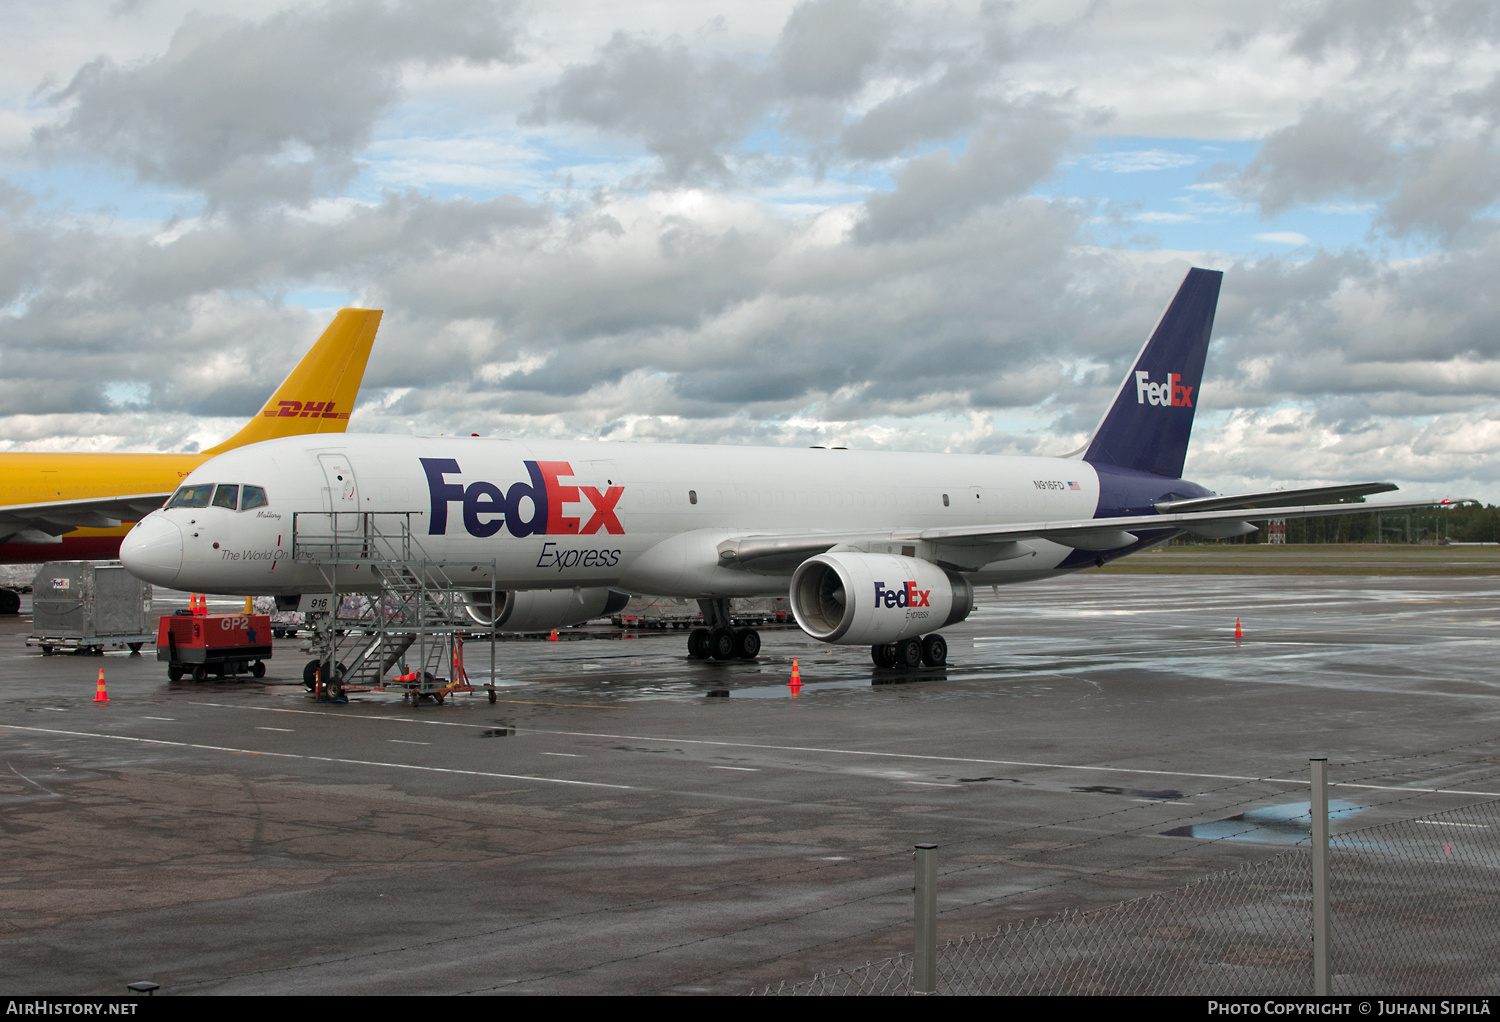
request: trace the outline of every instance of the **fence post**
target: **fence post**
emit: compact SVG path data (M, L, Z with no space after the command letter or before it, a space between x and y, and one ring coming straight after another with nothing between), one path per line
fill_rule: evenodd
M1312 888L1313 912L1313 964L1315 996L1330 996L1329 950L1330 923L1329 910L1329 819L1327 789L1327 758L1311 759Z
M916 879L914 912L915 928L915 946L913 988L913 994L933 994L936 990L936 843L920 843L915 846Z

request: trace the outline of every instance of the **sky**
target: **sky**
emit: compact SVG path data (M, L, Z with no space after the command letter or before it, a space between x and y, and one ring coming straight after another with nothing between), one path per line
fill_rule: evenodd
M723 3L338 0L329 3L6 0L0 96L0 450L195 451L227 437L253 413L342 305L385 309L351 431L1058 455L1081 447L1189 266L1225 271L1186 475L1218 491L1389 479L1413 494L1500 500L1500 136L1500 6L1488 0L1377 0L899 3L858 0Z

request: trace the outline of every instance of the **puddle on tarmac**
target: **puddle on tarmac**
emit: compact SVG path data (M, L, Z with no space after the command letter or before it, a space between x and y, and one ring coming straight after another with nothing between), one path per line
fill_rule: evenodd
M1126 795L1137 798L1164 800L1174 800L1184 798L1183 793L1175 789L1158 790L1130 789L1113 786L1101 785L1073 786L1072 791L1082 793L1095 793L1115 795Z
M1206 840L1232 840L1279 844L1296 844L1309 839L1311 832L1311 802L1292 802L1257 808L1229 818L1208 823L1185 826L1162 832L1164 836L1189 837ZM1343 800L1329 800L1329 815L1331 820L1362 812L1363 807Z

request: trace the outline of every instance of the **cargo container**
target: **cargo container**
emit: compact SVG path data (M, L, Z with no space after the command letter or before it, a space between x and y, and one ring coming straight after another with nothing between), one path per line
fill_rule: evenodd
M153 639L151 616L152 587L129 574L119 562L61 561L42 564L33 580L33 613L32 632L25 644L39 647L45 656L60 650L101 654L107 649L128 648L134 654Z

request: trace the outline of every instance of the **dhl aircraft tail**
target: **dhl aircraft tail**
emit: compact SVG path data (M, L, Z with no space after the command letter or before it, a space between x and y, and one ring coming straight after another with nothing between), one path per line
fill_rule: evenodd
M209 456L260 441L295 435L345 431L382 315L382 310L341 309L325 332L280 385L257 416L226 441L201 453Z

